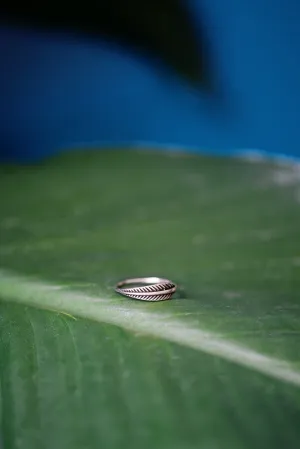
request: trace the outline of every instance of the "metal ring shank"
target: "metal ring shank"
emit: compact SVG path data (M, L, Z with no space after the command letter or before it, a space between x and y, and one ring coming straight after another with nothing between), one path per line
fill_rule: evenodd
M124 296L136 299L147 301L160 301L170 299L176 290L176 285L171 281L167 279L158 277L142 277L138 278L132 278L121 281L116 285L115 290L118 293ZM141 286L130 287L124 288L125 286L130 285L135 285L138 284L145 284Z
M120 281L117 285L118 288L121 288L126 285L141 284L150 284L167 283L171 283L171 281L167 279L158 277L142 277L138 278L134 278L126 279L122 281Z

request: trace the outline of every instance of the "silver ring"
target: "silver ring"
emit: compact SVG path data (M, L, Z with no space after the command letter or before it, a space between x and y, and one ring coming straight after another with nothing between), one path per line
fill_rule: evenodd
M164 278L156 277L143 277L139 278L135 278L127 279L119 282L115 287L115 291L120 294L127 297L140 300L147 301L159 301L166 300L170 299L176 290L176 284L169 280ZM135 287L125 287L130 285ZM142 284L141 286L137 286L138 284Z

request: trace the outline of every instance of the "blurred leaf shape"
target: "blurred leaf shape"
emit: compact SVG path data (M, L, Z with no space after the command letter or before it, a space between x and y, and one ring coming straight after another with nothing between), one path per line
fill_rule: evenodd
M184 1L176 0L118 0L89 0L70 4L64 0L58 3L54 2L38 3L10 3L5 7L2 19L10 22L36 26L46 29L73 31L94 36L101 36L133 47L162 60L165 64L189 81L196 84L208 82L205 45L198 29L196 32L188 7Z

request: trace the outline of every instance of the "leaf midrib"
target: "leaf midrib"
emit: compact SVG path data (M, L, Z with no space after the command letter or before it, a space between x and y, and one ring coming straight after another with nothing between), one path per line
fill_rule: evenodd
M158 313L143 307L136 306L133 302L127 303L126 299L123 304L116 299L103 296L94 297L81 292L75 292L63 289L59 286L39 280L33 280L5 270L0 270L0 295L4 300L34 307L40 309L56 312L91 320L101 323L109 323L120 327L128 331L146 335L165 340L188 347L192 349L218 357L284 382L300 387L300 373L287 361L265 355L241 345L236 344L213 332L190 326L187 322L183 322L162 312Z

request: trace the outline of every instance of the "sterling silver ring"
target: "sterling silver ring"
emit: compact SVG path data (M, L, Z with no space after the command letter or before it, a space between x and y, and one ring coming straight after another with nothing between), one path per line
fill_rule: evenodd
M169 280L164 278L156 277L141 277L139 278L132 278L121 281L115 286L115 291L120 294L127 297L140 300L147 301L159 301L166 300L170 299L176 290L176 284ZM126 287L131 286L133 287Z

